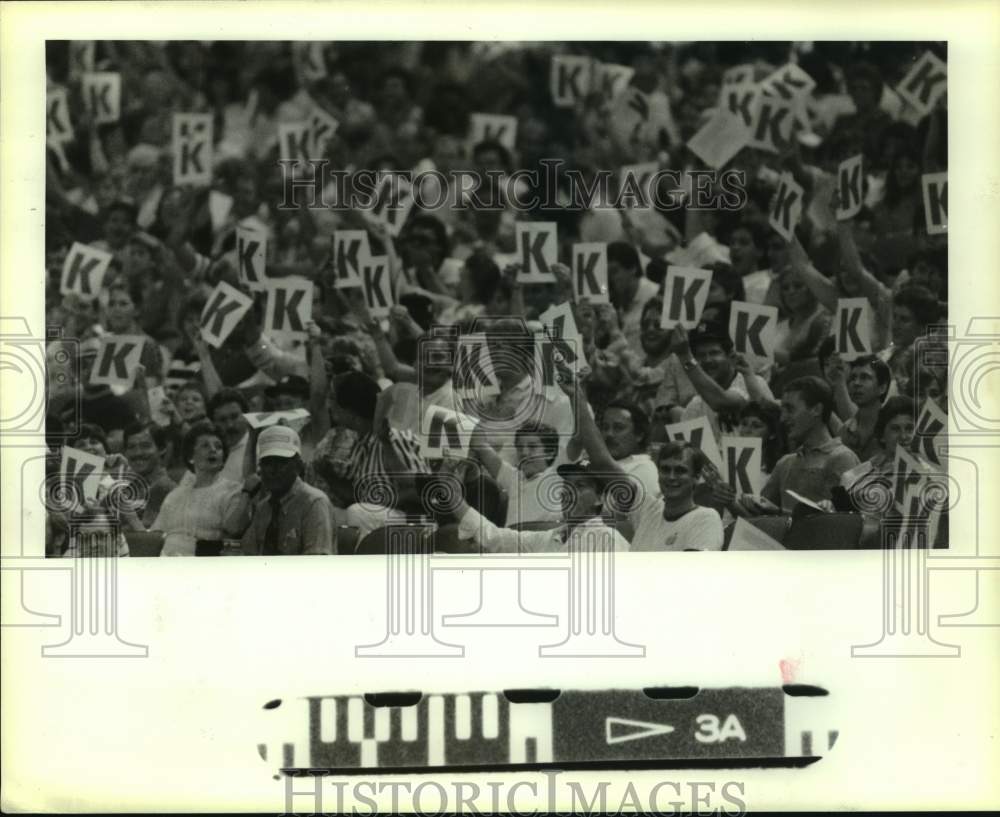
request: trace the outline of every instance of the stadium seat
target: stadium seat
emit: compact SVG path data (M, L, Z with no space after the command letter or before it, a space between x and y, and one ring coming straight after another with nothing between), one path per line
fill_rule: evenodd
M784 540L788 532L791 519L789 515L764 515L744 519L761 530L780 544L784 544ZM725 528L723 550L728 550L735 525L735 521Z
M130 557L159 557L163 548L164 540L163 534L158 532L134 531L126 531L124 535L128 545Z
M335 552L341 555L354 555L359 539L359 529L354 526L342 525L337 527L335 543Z
M782 544L789 550L824 550L857 549L860 543L864 520L862 514L852 513L818 513L794 518Z
M387 540L390 530L399 530L400 528L411 527L416 531L421 532L426 531L426 526L389 525L374 530L361 539L354 552L358 555L387 554Z

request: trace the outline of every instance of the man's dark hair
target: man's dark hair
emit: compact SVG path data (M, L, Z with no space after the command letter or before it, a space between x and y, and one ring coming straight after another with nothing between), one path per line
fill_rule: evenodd
M335 387L335 400L340 407L349 411L368 421L374 421L377 401L380 390L378 383L366 374L359 372L350 372L338 377Z
M850 369L865 367L869 367L872 369L879 387L880 397L884 399L890 385L892 377L891 369L885 361L873 354L867 354L852 360L849 364Z
M604 407L604 413L612 409L616 409L625 411L629 414L632 421L635 434L640 441L642 446L645 447L648 437L649 429L649 419L644 410L634 403L622 400L613 400Z
M489 256L482 252L475 252L465 260L465 264L474 292L474 298L476 302L485 305L491 302L501 282L501 274L499 268Z
M634 246L625 242L619 241L608 243L607 250L607 257L608 263L616 263L626 269L632 269L636 271L637 276L642 275L639 256L637 251Z
M205 436L214 436L221 442L223 453L223 459L228 457L229 449L224 436L218 428L209 421L205 420L194 423L184 437L182 443L182 455L184 463L190 465L198 439Z
M134 203L120 199L110 203L104 210L102 214L102 220L106 221L114 212L123 212L133 226L136 224L138 216L138 208Z
M880 408L873 430L873 438L880 443L885 430L889 422L896 417L902 415L916 422L916 403L909 398L901 396L895 396L888 399Z
M239 407L242 414L248 412L248 404L246 399L242 393L238 390L233 388L224 388L211 397L207 406L207 415L211 418L217 409L224 405L231 403L236 403Z
M515 435L515 441L519 440L524 436L537 436L540 440L545 451L546 461L547 466L551 466L558 454L559 448L559 435L556 429L549 425L538 422L528 422L518 428Z
M82 440L93 439L98 440L107 450L107 436L105 430L96 424L90 423L82 423L79 427L78 432L74 435L69 443L69 447L77 447L78 442Z
M784 393L788 394L792 392L798 393L807 407L812 407L818 404L822 407L821 418L825 424L829 421L834 405L832 390L827 382L816 376L806 376L794 380L785 386Z
M735 224L730 230L726 240L731 243L733 234L740 229L747 231L750 235L754 245L762 255L766 254L769 230L767 226L759 220L750 218L746 218Z
M159 426L154 423L140 423L132 423L123 430L123 448L127 448L131 437L140 435L147 432L149 433L157 449L163 451L169 441L169 433L166 428Z
M725 326L717 322L706 322L693 329L690 335L690 346L693 352L698 346L710 344L719 344L725 353L729 354L733 348L733 343Z
M472 148L472 156L474 160L478 160L483 153L490 151L496 152L500 157L501 162L505 171L509 173L512 168L512 162L510 153L506 147L497 140L490 139L479 142Z
M684 459L688 453L691 457L690 462L694 478L698 478L709 461L702 450L688 442L669 441L660 447L657 458L657 464L668 459Z
M408 234L417 229L425 229L433 232L435 236L435 241L442 257L447 257L450 250L446 227L438 218L430 214L420 213L410 217L402 231L401 237L404 241Z
M908 308L912 312L915 320L919 325L925 327L936 322L940 316L940 308L937 298L926 287L916 284L911 284L903 287L893 298L893 305Z

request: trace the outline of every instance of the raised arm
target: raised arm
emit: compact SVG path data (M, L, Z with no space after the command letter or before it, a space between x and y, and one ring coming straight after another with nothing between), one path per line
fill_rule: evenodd
M687 331L679 325L672 330L671 348L680 361L693 386L704 402L716 412L737 411L746 404L746 398L736 390L730 388L724 389L699 366L691 351Z
M309 408L311 417L310 426L312 433L317 441L323 438L330 428L330 419L327 404L330 389L325 360L320 348L320 329L311 321L307 326L308 335L307 348L307 353L309 360L309 385L310 389Z
M797 274L816 299L828 310L832 313L836 313L837 301L840 296L836 284L821 273L813 266L805 250L796 236L788 244L790 266L793 272Z
M877 314L881 314L885 304L891 301L891 292L869 272L863 266L853 235L853 228L850 221L838 222L838 235L841 259L841 268L845 278L855 281Z

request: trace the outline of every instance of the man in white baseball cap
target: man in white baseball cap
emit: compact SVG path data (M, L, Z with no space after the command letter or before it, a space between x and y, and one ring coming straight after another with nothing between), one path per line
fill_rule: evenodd
M247 555L277 555L332 554L334 538L333 508L325 493L305 483L301 478L303 468L300 437L292 428L282 425L273 425L259 432L256 446L258 473L247 478L236 514L244 519L244 525L234 524L233 529L245 529L242 539L243 553Z

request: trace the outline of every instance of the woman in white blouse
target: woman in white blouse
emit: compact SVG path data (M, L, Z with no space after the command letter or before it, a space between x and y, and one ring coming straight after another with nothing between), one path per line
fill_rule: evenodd
M165 534L162 556L218 555L225 535L224 521L238 500L242 485L220 476L228 454L224 439L210 423L202 422L194 425L183 439L183 457L193 472L195 478L183 480L179 486L166 496L151 529Z

